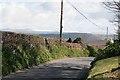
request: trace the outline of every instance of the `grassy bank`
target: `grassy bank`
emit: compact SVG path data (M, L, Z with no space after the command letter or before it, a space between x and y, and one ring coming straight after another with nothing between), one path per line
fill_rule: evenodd
M96 57L94 61L91 63L91 67L88 78L86 79L91 80L119 80L120 78L118 75L120 74L120 68L119 64L120 54L120 41L115 41L115 42L108 45L107 46L104 50L99 51L99 53Z
M106 74L110 74L111 72L111 74L115 72L117 70L119 70L118 57L117 55L117 57L113 57L105 59L99 60L94 64L92 69L90 71L88 78L90 80L107 80L105 79L110 80L108 79L112 78L115 79L113 78L118 78L118 74L117 72L114 76L108 75Z

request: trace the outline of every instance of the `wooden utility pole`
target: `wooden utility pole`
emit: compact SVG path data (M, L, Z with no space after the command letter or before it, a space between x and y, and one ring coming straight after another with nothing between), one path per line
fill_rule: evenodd
M119 7L118 16L118 39L120 42L120 9ZM120 4L120 1L119 2Z
M61 0L61 12L60 25L60 47L62 44L62 31L63 25L62 27L63 19L63 0Z
M118 39L120 42L120 2L119 0L117 7L118 5L118 13L117 11L118 17Z
M108 28L107 26L106 38L108 41Z

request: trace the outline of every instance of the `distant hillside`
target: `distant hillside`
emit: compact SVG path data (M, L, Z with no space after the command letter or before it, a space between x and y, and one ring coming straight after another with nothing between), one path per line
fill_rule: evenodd
M106 35L104 34L94 34L95 36L101 39L106 39ZM110 38L114 39L114 34L113 36L112 34L108 36L108 39L112 39Z
M84 43L89 44L94 44L94 45L99 42L102 42L100 43L104 42L104 43L107 41L103 41L106 39L106 35L102 34L98 34L84 33L74 33L76 32L71 33L67 32L68 33L63 33L63 38L65 39L72 38L72 40L73 40L78 37L80 37ZM27 29L5 29L0 31L5 31L12 32L21 33L29 35L37 35L45 37L55 38L59 38L59 32L57 31L42 31ZM109 35L109 39L112 38L114 38L113 35Z
M106 39L106 35L102 34L97 34L83 33L63 33L63 38L65 39L72 38L72 40L73 40L78 37L80 37L85 44L88 44L95 47L103 49L101 48L105 48L107 40ZM55 38L59 38L59 34L40 34L40 36L49 37ZM108 37L109 39L113 38L113 35L109 35Z
M38 30L24 29L3 29L0 31L13 32L20 33L34 35L39 35L40 34L42 36L46 37L59 38L59 32L57 31L46 31L42 30L44 31L40 30L42 31ZM95 40L102 40L100 39L104 40L106 37L106 35L102 34L98 34L84 33L78 33L72 32L74 33L65 32L67 33L63 33L63 38L66 39L70 38L74 39L78 37L80 37L84 40L90 41ZM109 35L109 38L114 38L114 36L113 35Z
M94 40L95 41L96 40L100 40L100 38L95 35L88 33L63 33L63 38L65 39L72 38L73 40L78 37L80 37L85 43L89 43ZM59 34L40 34L40 36L49 37L55 38L59 38Z

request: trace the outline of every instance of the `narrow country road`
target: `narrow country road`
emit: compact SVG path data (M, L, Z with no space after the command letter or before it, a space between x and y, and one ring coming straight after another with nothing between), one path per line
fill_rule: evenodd
M79 80L83 80L86 74L89 70L91 61L93 61L94 58L92 57L82 57L78 58L69 58L52 61L44 64L42 64L38 66L24 71L20 71L13 74L7 76L2 79L3 80L55 80L55 78L57 79L59 78L70 80L68 79L73 80L73 79L77 80L75 79Z

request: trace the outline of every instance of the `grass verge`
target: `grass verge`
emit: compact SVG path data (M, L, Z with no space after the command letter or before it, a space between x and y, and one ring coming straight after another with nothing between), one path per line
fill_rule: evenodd
M110 75L106 75L109 74L115 73L119 71L120 71L119 68L118 59L118 55L117 57L113 57L100 60L96 61L95 64L94 63L89 73L88 80L108 80L112 77L113 78L118 78L118 74L115 74L115 77L114 77Z

